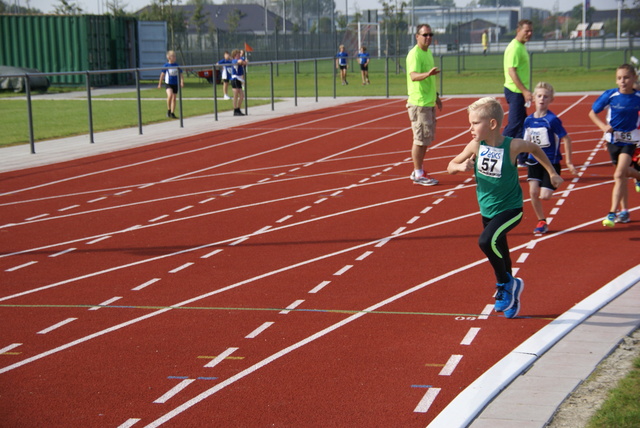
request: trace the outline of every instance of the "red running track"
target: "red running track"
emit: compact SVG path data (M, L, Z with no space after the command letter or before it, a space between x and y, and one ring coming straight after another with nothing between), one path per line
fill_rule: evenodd
M609 230L600 225L610 202L612 165L587 114L594 97L558 96L553 105L571 135L579 177L570 177L546 206L551 232L543 237L531 234L536 222L527 200L524 221L509 235L515 266L526 284L520 317L511 321L492 311L494 280L492 271L476 244L481 225L470 175L447 176L445 167L469 140L466 109L472 99L448 98L438 120L438 142L428 153L427 168L441 183L431 188L409 182L411 136L403 100L370 100L100 156L0 175L0 252L2 332L0 338L0 416L5 426L90 427L147 426L306 426L424 427L464 388L523 341L603 285L638 264L639 223L636 219L640 196L631 191L632 222Z

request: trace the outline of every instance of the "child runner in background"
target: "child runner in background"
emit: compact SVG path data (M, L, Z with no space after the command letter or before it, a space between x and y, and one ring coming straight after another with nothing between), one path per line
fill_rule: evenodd
M245 115L241 110L244 99L244 92L243 88L244 80L244 69L246 65L246 60L242 59L242 50L237 49L232 51L232 68L231 85L233 93L233 98L234 116L243 116Z
M506 318L514 318L520 311L520 297L524 287L524 280L512 277L512 265L506 234L518 225L523 215L523 195L519 180L516 159L519 153L527 152L532 154L548 173L553 187L557 188L563 181L539 145L520 139L502 136L500 131L504 113L501 105L495 98L486 97L476 101L468 107L470 130L473 139L467 145L460 154L450 161L447 169L450 174L462 172L474 171L477 185L476 192L484 229L479 238L479 246L486 256L494 270L497 288L495 310L504 313Z
M632 167L632 157L640 140L639 118L640 106L640 92L634 89L637 78L636 70L632 65L624 64L616 69L616 80L617 88L605 91L593 104L589 117L605 134L605 138L612 162L615 166L614 177L614 184L609 213L602 222L605 227L614 227L616 223L626 223L630 221L628 209L628 177L639 179L640 175L636 169ZM609 106L605 123L597 115ZM619 206L620 211L616 212Z
M348 64L347 60L348 58L348 54L345 49L344 45L339 45L339 51L336 55L336 68L340 70L340 73L342 85L348 85L347 76L347 72Z
M223 84L223 88L224 100L230 100L232 99L228 94L229 83L233 72L232 59L230 54L227 50L224 53L223 59L219 60L218 64L222 66L221 73L221 80Z
M560 163L562 156L559 143L563 142L567 169L576 176L577 172L572 162L572 155L571 140L563 126L561 121L554 113L549 110L549 106L554 98L554 91L553 86L545 82L539 82L536 86L533 93L533 100L536 110L524 120L524 139L532 142L538 145L549 159L558 175L561 170ZM542 200L549 200L552 196L555 189L551 183L550 177L546 170L532 155L527 158L529 191L532 208L538 219L537 225L533 231L534 234L545 234L549 229L542 204Z
M370 58L370 54L366 51L366 47L362 46L358 55L359 59L360 66L362 79L362 85L370 84L368 76L368 67Z
M166 53L167 62L164 65L159 78L158 89L160 89L164 80L166 89L167 99L167 117L172 118L178 118L174 115L176 104L176 95L178 92L178 84L181 89L184 85L184 80L181 69L176 61L176 56L175 51L171 50Z

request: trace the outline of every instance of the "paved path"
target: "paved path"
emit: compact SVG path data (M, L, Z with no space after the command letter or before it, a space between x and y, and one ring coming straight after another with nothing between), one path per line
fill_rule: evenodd
M624 338L640 326L640 264L580 303L516 349L466 389L431 423L428 427L447 427L496 428L517 426L521 428L544 427L564 399L584 380L590 375L599 363L611 353ZM185 119L181 128L179 119L145 126L141 136L137 127L94 134L94 143L85 135L35 143L36 154L31 154L28 145L0 148L0 172L16 170L56 163L165 141L251 123L291 114L324 108L361 100L356 97L312 99L304 98L283 100L272 108L270 104L250 108L248 117L234 117L232 112L219 113L217 122L213 114ZM61 98L84 96L74 93L55 95ZM91 95L105 95L107 90L97 90Z

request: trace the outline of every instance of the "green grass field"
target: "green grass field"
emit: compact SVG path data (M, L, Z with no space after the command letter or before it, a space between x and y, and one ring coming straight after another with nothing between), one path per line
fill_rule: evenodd
M334 69L332 60L306 61L295 63L297 71L294 77L294 63L278 64L250 64L246 87L249 107L270 102L272 96L276 99L290 97L315 97L317 80L317 96L322 97L344 96L359 97L406 97L406 79L403 60L372 59L370 66L370 85L362 86L358 65L353 60L349 72L349 86L341 86L338 77L334 88ZM603 91L614 86L614 69L624 59L619 51L610 51L588 54L569 52L537 53L532 56L533 84L542 80L552 83L557 92ZM480 94L502 94L502 55L436 57L436 63L443 71L438 77L438 89L443 95ZM32 101L34 140L38 141L89 133L87 100L46 100L43 95L35 94ZM93 124L94 132L138 126L136 92L128 92L106 97L92 96ZM29 143L27 103L12 92L1 92L0 112L6 124L0 146ZM191 73L186 79L183 95L183 117L190 117L214 113L213 86ZM143 125L167 120L164 90L154 89L141 90ZM231 110L231 102L219 100L218 112ZM66 92L72 89L67 87L51 87L49 93ZM222 88L219 84L217 89L220 96ZM85 91L84 87L78 87L77 91ZM148 86L157 82L144 82Z

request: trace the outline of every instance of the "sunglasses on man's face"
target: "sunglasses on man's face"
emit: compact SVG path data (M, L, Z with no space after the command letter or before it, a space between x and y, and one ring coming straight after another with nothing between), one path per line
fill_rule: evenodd
M420 36L425 37L433 37L434 35L434 33L425 33L423 34L419 34Z

